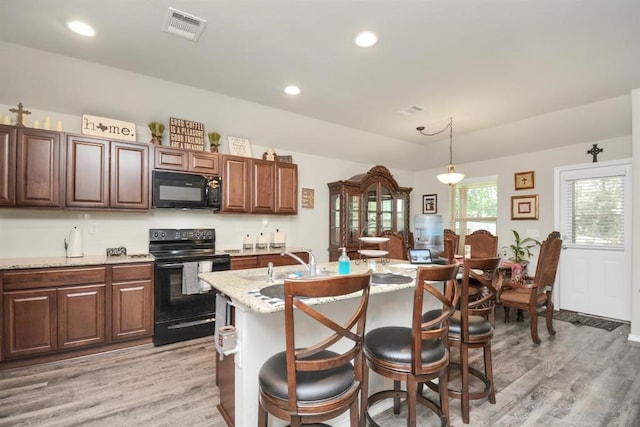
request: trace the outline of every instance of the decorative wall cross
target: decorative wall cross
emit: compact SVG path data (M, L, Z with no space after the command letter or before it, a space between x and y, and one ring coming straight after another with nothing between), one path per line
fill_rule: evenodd
M597 158L598 154L604 151L604 149L598 147L597 144L593 144L592 148L586 152L588 153L586 154L591 154L593 157L593 162L597 162L598 161Z
M24 127L25 126L23 122L23 116L31 114L31 112L27 110L23 109L23 104L20 102L17 109L13 108L9 109L10 112L17 113L16 124L16 126L20 127Z

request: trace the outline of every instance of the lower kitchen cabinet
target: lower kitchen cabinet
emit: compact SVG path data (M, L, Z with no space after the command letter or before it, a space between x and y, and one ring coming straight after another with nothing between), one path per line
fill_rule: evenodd
M27 356L51 352L57 350L56 289L39 289L30 291L18 291L4 292L3 297L4 304L3 311L3 359Z
M299 264L292 258L288 256L283 256L278 253L272 253L270 254L251 255L231 256L231 270L235 270L266 267L270 261L275 266L295 265ZM294 252L294 254L301 258L305 262L309 263L309 254L306 252Z
M96 285L62 288L57 290L58 345L58 349L67 349L103 343L106 341L105 328L105 283Z
M133 343L138 339L151 338L153 331L153 262L131 264L15 270L0 272L0 283L3 313L0 317L2 336L0 362L6 362L26 359L30 363L35 363L46 356L46 360L63 358L72 350L82 350L85 354L99 352L105 349L121 347L129 341Z
M153 294L152 281L153 269L151 265L147 265L119 266L113 266L112 303L112 340L117 341L140 337L150 336L153 332L153 323L152 319L153 307Z

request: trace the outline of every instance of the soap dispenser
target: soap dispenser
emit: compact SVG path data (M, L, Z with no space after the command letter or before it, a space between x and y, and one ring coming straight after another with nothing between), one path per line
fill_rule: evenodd
M339 249L343 250L342 251L342 255L339 257L338 262L338 273L341 274L349 274L350 272L350 259L347 254L346 252L346 248L344 247Z

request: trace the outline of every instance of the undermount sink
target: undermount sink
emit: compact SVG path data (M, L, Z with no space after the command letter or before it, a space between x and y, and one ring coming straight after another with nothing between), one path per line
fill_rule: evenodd
M338 273L328 270L322 270L317 272L313 277L308 271L296 271L280 273L273 273L273 282L280 282L286 279L295 279L315 277L324 277L334 275ZM268 278L267 274L260 274L256 275L246 276L242 275L238 275L238 277L244 280L260 282L267 282Z

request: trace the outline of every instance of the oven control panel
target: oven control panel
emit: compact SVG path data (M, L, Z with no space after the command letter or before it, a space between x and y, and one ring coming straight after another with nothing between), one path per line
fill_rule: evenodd
M211 240L215 240L215 229L149 229L149 242L168 241L188 241Z

